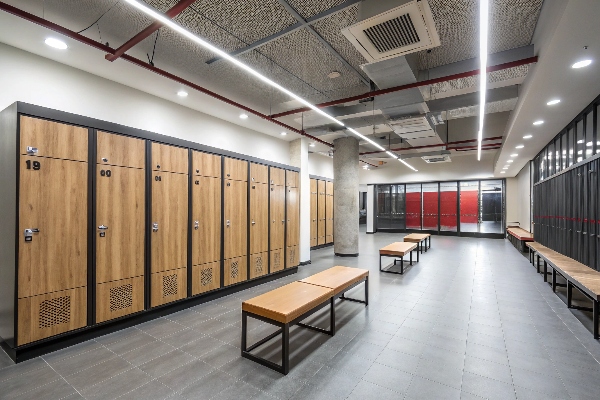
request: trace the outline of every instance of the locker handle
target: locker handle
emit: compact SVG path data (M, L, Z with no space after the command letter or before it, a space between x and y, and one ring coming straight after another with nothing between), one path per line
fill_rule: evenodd
M104 230L108 229L108 227L103 225L101 225L99 226L98 227L99 230Z
M227 220L226 222L226 226L229 227L230 225L230 220Z
M282 223L285 223L285 220L281 220Z
M38 152L38 148L30 146L27 146L26 150L28 154L37 154Z
M195 221L194 222L194 229L197 230L199 229L199 221L197 220Z
M159 226L159 224L157 223L153 223L153 224L152 228L153 232L158 232Z
M251 223L252 225L256 225L254 224L256 223L253 219Z
M102 160L104 162L108 162L108 159L103 157Z

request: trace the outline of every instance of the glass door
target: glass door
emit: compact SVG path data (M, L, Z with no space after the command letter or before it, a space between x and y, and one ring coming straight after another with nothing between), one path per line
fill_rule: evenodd
M438 197L439 197L438 190L438 183L424 183L422 186L423 208L423 216L422 214L423 228L425 230L438 230L438 208L439 204Z
M479 229L481 233L503 233L502 220L502 199L503 195L502 190L502 180L492 180L490 181L481 181L481 194L480 198L481 210L481 221Z
M478 232L479 214L479 181L464 181L460 183L460 232Z
M458 182L440 182L440 231L457 232L457 218Z

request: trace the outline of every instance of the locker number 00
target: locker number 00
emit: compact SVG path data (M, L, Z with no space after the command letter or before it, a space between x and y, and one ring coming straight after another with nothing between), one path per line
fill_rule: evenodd
M104 176L107 177L111 177L112 173L111 170L101 170L100 173L100 175L104 177Z
M41 168L41 163L38 161L36 161L26 160L26 167L27 169L40 170Z

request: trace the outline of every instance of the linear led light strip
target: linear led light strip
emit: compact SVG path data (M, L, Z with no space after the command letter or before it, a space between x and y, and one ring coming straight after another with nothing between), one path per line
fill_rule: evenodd
M399 160L402 163L414 171L416 172L419 171L406 162L398 157L398 156L390 151L388 151L382 146L372 140L361 134L359 132L352 128L347 127L347 131L348 130L360 138L368 142L379 149L380 150L384 151L389 155L394 158Z
M158 21L209 50L215 53L222 58L227 60L264 82L298 101L325 117L344 127L345 124L307 101L273 81L238 60L227 53L200 38L166 16L150 7L135 0L124 0L128 3L132 5L152 18ZM379 149L385 151L383 147L351 128L346 128L351 132L362 139L370 143ZM415 171L417 170L404 161L400 161ZM388 152L397 159L398 157Z
M481 159L481 150L483 135L484 119L486 99L487 73L488 34L488 0L480 0L480 111L479 120L478 143L478 150L477 157L479 162Z

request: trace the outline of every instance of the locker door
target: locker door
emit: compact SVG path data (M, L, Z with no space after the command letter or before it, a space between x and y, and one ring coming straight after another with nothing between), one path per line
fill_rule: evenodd
M313 247L317 245L317 239L318 235L317 230L317 220L318 216L317 209L317 201L318 197L317 190L317 181L314 179L310 179L311 204L311 211L310 218L311 222L310 227L310 246Z
M187 267L187 232L188 210L188 175L181 174L154 172L152 176L152 187L151 246L151 271L154 273Z
M284 247L285 229L285 187L281 186L271 185L270 190L270 212L271 216L270 246L271 250L281 249Z
M269 189L268 184L258 183L250 183L250 254L254 254L268 251L268 236L269 218L268 211Z
M221 179L208 177L194 177L192 188L193 194L192 229L192 265L197 265L221 260Z
M99 131L97 134L97 163L101 165L109 165L122 166L143 169L145 168L145 141L141 139L137 139L128 137Z
M193 151L193 171L194 175L204 176L211 177L221 177L221 156L217 155L211 154L195 151Z
M88 161L88 129L80 127L24 116L20 116L20 154L69 160Z
M96 238L96 283L101 283L144 275L144 240L145 218L144 194L145 186L145 171L140 169L110 166L99 166L97 170L96 191L96 221L98 226L94 227Z
M248 181L248 162L246 161L224 157L224 178L227 179L239 181Z
M298 187L298 184L299 176L298 172L286 170L285 172L286 174L286 186L289 187Z
M319 180L318 183L318 218L318 231L317 244L320 245L325 244L325 238L326 212L325 202L326 204L325 186L325 182Z
M152 171L172 172L184 174L188 174L188 149L157 143L152 143Z
M250 182L255 183L262 183L269 184L268 177L268 166L254 163L250 163Z
M299 244L299 207L298 188L291 187L287 188L286 207L287 223L286 228L287 242L287 246L295 246Z
M240 181L226 180L224 186L224 258L227 259L247 255L247 182Z
M270 182L272 185L283 186L285 185L285 170L275 167L270 167Z
M87 198L88 164L84 162L62 160L29 156L21 156L19 191L19 243L18 268L19 280L18 297L20 298L85 286L87 281L87 257L88 215ZM26 239L25 229L39 230Z
M333 194L326 194L325 214L326 218L325 225L325 243L329 243L333 242L333 219L334 215L333 210Z

